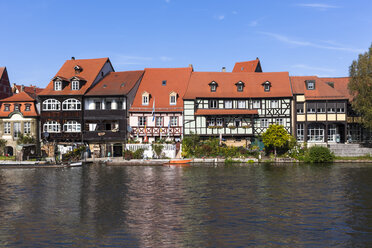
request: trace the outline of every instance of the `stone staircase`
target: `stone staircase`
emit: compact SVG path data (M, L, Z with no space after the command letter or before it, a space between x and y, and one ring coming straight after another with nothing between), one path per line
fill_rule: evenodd
M359 144L343 144L340 143L336 144L329 144L329 147L332 152L337 156L350 157L355 157L368 155L372 156L372 148L369 148L363 147Z

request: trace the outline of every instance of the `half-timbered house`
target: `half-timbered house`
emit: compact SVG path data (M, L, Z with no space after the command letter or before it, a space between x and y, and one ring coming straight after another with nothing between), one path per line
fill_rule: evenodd
M133 138L136 138L141 141L147 141L151 142L161 138L165 139L180 140L183 133L183 102L182 98L186 90L193 67L191 66L184 68L155 68L145 69L144 75L136 94L133 104L130 109L130 123Z
M276 123L284 126L288 132L292 131L291 115L292 93L288 72L259 73L251 72L193 72L186 92L184 96L184 134L188 135L193 133L205 138L213 136L217 137L222 136L228 144L238 146L245 145L266 130L270 124Z
M143 75L143 71L126 71L122 72L109 72L104 78L85 94L84 99L84 126L83 137L84 141L88 142L91 150L98 156L106 156L111 153L114 156L122 156L123 146L127 137L128 118L129 118L128 110L132 104L140 82Z
M334 79L328 78L321 78L314 76L291 76L291 82L293 87L294 101L295 108L294 109L295 135L299 142L318 143L342 143L347 141L347 124L348 98L345 94L336 89Z
M87 90L94 85L108 73L114 70L108 58L92 59L82 59L76 60L73 57L71 60L67 60L60 69L47 86L39 95L41 103L41 125L44 141L55 143L63 145L59 147L62 152L71 149L74 144L82 142L83 107L83 97Z

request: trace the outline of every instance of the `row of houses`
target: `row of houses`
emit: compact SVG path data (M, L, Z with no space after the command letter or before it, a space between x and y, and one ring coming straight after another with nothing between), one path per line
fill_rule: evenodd
M371 133L360 125L360 118L352 111L350 103L352 99L347 88L349 78L321 78L314 76L290 76L288 72L263 72L259 59L236 63L232 72L227 72L224 68L219 72L196 72L192 65L182 68L147 68L143 70L115 72L109 58L91 59L73 59L67 60L45 88L10 86L6 68L0 68L0 91L2 100L0 100L0 134L7 142L6 154L13 154L16 148L16 141L20 134L35 136L40 142L44 151L50 155L54 152L56 147L63 153L80 144L89 144L90 150L100 156L114 155L121 156L124 144L129 140L140 142L152 142L161 139L177 142L181 141L184 135L196 134L203 138L218 137L224 140L228 145L243 146L253 143L259 143L260 135L273 123L280 124L300 142L324 143L371 142Z

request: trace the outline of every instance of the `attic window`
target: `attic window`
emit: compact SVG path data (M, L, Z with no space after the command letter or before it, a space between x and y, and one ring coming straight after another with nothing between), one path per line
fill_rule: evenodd
M334 82L326 82L330 87L334 88Z
M211 81L213 82L209 83L210 88L211 92L216 92L216 90L218 85L215 81Z
M264 90L265 92L269 92L271 87L271 83L268 81L264 82L262 85L264 86Z
M162 81L162 86L166 86L167 81L165 80Z
M237 91L239 92L243 92L244 87L244 83L240 81L234 85L238 86L237 87Z
M142 105L149 105L149 101L150 95L148 92L144 92L142 95Z
M103 88L106 88L108 86L105 84L104 83Z
M25 111L31 111L31 104L26 104L25 107Z
M79 90L79 81L77 80L73 80L71 84L71 90Z
M123 83L119 86L122 87L126 86L125 85L125 83Z
M4 107L5 105L4 110L5 111L10 111L10 104L5 104Z
M58 80L59 81L55 81L54 84L54 90L57 91L61 91L62 89L62 82Z
M315 80L307 80L305 81L307 90L314 90L315 88Z
M175 92L171 92L170 95L170 99L169 97L170 101L170 105L176 105L177 101L177 93Z

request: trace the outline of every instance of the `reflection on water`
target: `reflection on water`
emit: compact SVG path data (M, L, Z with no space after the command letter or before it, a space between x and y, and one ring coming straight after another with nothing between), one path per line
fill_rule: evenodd
M275 247L279 246L298 247L368 247L372 242L372 165L345 165L321 166L295 165L291 166L256 165L232 166L227 167L197 166L187 168L175 167L115 167L95 166L65 169L0 169L0 247L104 247L240 247L252 245L260 247Z

